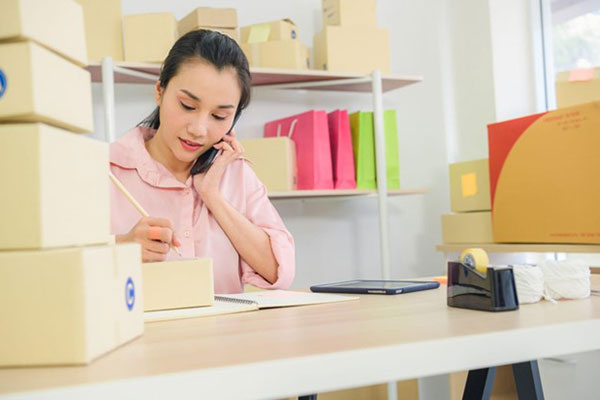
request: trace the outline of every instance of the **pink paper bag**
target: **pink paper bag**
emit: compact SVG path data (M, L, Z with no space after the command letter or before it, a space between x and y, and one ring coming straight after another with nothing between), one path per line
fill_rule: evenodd
M295 142L297 165L297 186L299 190L324 189L333 189L331 150L327 114L320 110L312 110L304 113L266 123L264 137L288 136Z
M334 185L335 189L356 189L355 168L351 134L349 119L347 110L336 110L328 114L328 119L332 159Z

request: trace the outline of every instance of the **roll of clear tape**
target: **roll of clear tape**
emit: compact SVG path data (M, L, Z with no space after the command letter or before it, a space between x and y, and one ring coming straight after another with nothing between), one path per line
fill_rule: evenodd
M535 303L541 300L544 296L544 276L540 267L532 265L512 265L519 304Z
M470 248L462 251L460 258L460 262L473 268L485 276L489 263L489 258L487 254L483 249L477 248Z
M547 260L539 264L544 276L544 288L546 296L556 300L561 298L572 299L580 299L589 297L590 293L590 270L589 265L580 260L567 260L563 261Z

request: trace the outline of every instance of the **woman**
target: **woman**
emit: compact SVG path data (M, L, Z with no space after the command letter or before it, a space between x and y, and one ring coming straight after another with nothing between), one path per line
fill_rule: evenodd
M250 103L251 79L247 60L237 43L228 37L214 31L198 30L184 35L174 45L164 62L155 90L156 109L149 117L110 146L111 171L152 216L140 218L139 213L116 187L111 187L111 229L118 242L136 242L141 245L143 262L203 257L213 258L215 293L240 293L245 283L262 288L288 288L293 279L295 268L293 239L267 197L266 190L246 161L241 158L243 150L232 128L241 111ZM172 245L178 247L181 255L169 250Z

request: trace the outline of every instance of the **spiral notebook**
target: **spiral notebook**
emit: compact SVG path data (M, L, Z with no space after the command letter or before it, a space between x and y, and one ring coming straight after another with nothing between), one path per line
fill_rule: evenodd
M145 322L149 322L210 316L243 312L269 308L309 305L358 300L358 296L349 296L333 294L302 292L297 291L275 290L264 290L255 292L226 295L217 295L212 306L145 312L144 317Z

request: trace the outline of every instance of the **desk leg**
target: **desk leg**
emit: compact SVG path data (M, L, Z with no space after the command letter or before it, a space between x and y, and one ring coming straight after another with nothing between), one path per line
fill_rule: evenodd
M537 360L513 364L512 365L513 373L519 399L526 399L543 400L544 398Z
M488 400L490 397L497 369L493 367L469 371L462 399L465 400L479 399L484 400Z
M306 395L300 396L299 395L298 400L317 400L317 394L310 394L312 395Z

